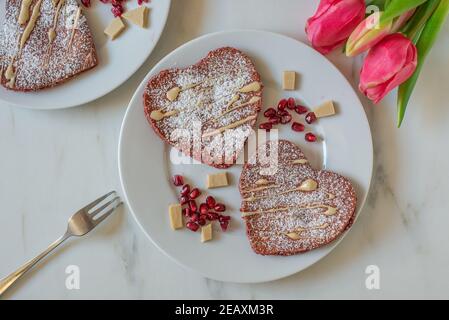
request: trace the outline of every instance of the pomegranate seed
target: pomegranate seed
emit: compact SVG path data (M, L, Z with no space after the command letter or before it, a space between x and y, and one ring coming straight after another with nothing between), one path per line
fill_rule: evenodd
M268 121L270 124L275 125L279 124L281 120L281 118L277 116L272 116L274 117L270 117Z
M276 116L277 112L274 108L270 108L268 109L264 112L264 116L268 118L270 118Z
M113 6L111 10L112 14L113 12L114 17L120 17L123 13L123 7L120 5L116 6Z
M317 120L316 116L314 112L310 112L306 115L305 119L308 124L311 124Z
M187 184L183 186L181 190L181 195L183 196L187 196L190 192L190 186L191 185Z
M89 0L81 0L81 3L86 7L90 7L91 3L91 1Z
M305 126L303 124L296 122L295 121L292 125L292 130L296 132L303 132L305 130Z
M296 105L296 102L294 98L289 98L287 102L287 108L291 110L294 110Z
M189 206L192 211L195 212L196 212L198 208L196 202L197 201L191 200L189 202Z
M220 226L223 232L227 231L228 225L229 225L229 221L222 221L224 222L220 222Z
M226 211L226 208L224 204L217 204L214 209L214 210L218 212L222 212Z
M189 200L187 197L181 197L180 200L180 204L183 205L187 204Z
M279 101L278 106L278 110L285 110L286 106L287 108L288 101L285 99L283 99Z
M209 195L206 199L206 202L209 208L212 209L215 207L216 203L216 201L214 197L210 196Z
M223 215L219 217L219 221L222 222L230 221L231 219L231 217L229 216L223 216Z
M211 221L214 221L219 219L219 215L217 213L211 212L207 214L207 219Z
M186 225L187 228L194 232L198 231L199 227L199 225L197 223L193 222L188 222Z
M317 140L316 134L315 136L313 133L307 133L305 136L306 141L311 142L316 142Z
M304 106L300 105L298 105L295 107L295 111L299 114L304 114L308 112L308 108Z
M174 185L178 187L183 185L184 184L183 177L179 175L175 175L174 177L173 175L173 181Z
M200 226L204 226L206 223L206 219L202 218L201 217L198 221L198 223Z
M269 123L263 123L259 125L259 129L266 130L268 131L272 129L273 125L272 124L268 122Z
M292 116L289 114L281 117L281 122L280 120L281 124L283 124L284 125L290 123L292 120Z
M197 198L201 195L201 193L198 188L196 188L192 190L189 196L191 197L189 198L193 200Z
M200 206L200 212L203 216L204 215L208 214L209 210L209 208L207 204L206 203L202 203Z

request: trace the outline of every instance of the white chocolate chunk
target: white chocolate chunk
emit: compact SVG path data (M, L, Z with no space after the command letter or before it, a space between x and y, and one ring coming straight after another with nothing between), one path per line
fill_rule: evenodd
M284 71L283 74L283 90L295 90L296 86L296 72L294 71Z
M136 9L125 12L122 16L123 17L129 21L143 28L146 28L147 24L149 8L145 6L141 6L137 8Z
M122 32L125 28L125 24L123 22L120 17L116 17L118 18L113 19L109 25L104 31L105 34L108 35L111 39L112 40L116 39Z
M183 228L182 210L182 206L179 204L174 204L169 206L169 211L170 223L173 230L177 230Z
M206 242L211 241L213 237L212 232L212 224L205 225L207 226L202 227L201 232L201 242Z
M332 101L327 101L315 109L314 112L317 118L327 117L330 116L335 115L336 112L335 109L334 105Z
M227 174L226 172L224 173L215 174L211 175L208 175L207 180L207 187L208 189L224 187L229 185Z

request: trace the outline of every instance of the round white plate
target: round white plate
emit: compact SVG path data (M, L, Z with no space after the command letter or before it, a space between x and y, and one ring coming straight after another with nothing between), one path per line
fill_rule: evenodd
M31 93L20 93L9 91L0 86L0 99L13 105L35 109L58 109L78 106L95 100L114 90L132 76L145 61L151 53L162 33L168 16L171 0L153 0L146 5L150 8L148 28L144 29L127 22L127 27L121 36L114 41L110 41L104 34L104 30L113 18L109 5L105 5L98 1L92 1L92 7L83 11L87 17L93 34L99 60L99 65L93 69L82 74L59 86ZM0 5L0 28L2 28L5 6L3 1ZM129 10L137 6L137 1L133 1L126 5Z
M242 167L238 165L229 170L233 186L209 192L228 206L228 212L233 218L228 232L224 233L217 228L213 242L201 244L199 234L184 230L174 232L170 229L168 215L168 204L177 203L177 190L171 185L171 176L176 173L188 176L188 182L205 190L205 180L208 173L215 173L220 171L204 165L173 165L170 161L170 148L158 138L144 117L142 96L148 80L162 70L167 68L187 66L196 62L211 50L223 46L231 46L242 50L252 58L261 74L265 86L264 101L265 108L275 103L282 97L294 96L309 106L315 106L326 100L334 100L338 109L338 115L321 120L311 128L322 137L324 142L312 144L304 141L304 134L294 133L289 126L280 127L279 136L290 140L300 146L316 168L327 168L350 178L356 189L358 197L358 214L363 206L369 189L372 173L373 155L370 128L360 101L350 85L335 67L318 53L302 43L282 35L259 31L233 31L207 35L187 43L167 56L151 71L140 85L131 101L122 125L119 147L119 164L120 176L127 203L142 229L157 247L181 264L209 278L222 281L248 283L262 282L282 278L305 269L324 257L337 245L338 241L320 249L303 254L289 257L259 256L253 252L246 237L244 224L239 214L240 198L237 185ZM299 91L283 92L281 86L282 73L285 69L299 72Z

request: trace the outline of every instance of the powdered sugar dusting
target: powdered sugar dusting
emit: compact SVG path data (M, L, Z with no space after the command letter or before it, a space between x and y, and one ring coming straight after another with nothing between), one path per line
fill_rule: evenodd
M66 0L61 8L56 25L56 37L52 43L49 39L48 32L53 26L56 13L56 9L51 0L42 0L39 17L21 53L19 51L19 41L25 27L19 25L18 18L20 11L20 0L6 0L6 16L0 35L0 66L6 68L15 57L14 67L16 74L15 86L11 89L22 91L36 90L56 85L83 71L90 69L97 64L97 59L93 39L87 21L83 15L76 27L73 41L70 45L70 40L73 28L73 21L75 13L79 6L76 0ZM35 6L38 0L35 0L30 10ZM2 84L6 84L6 79L1 79Z
M254 97L261 97L262 92L239 93L240 89L251 82L260 81L260 77L250 59L238 50L231 48L222 48L210 52L207 57L197 64L183 69L173 69L164 71L150 80L144 97L145 101L145 110L148 119L158 134L170 143L181 149L186 150L197 159L201 159L203 163L220 166L229 163L222 158L226 151L228 160L235 161L240 150L229 151L225 144L231 144L243 147L244 143L250 134L260 108L261 101L242 107L226 113L227 108L235 95L240 97L232 106L237 106L247 102ZM168 112L175 110L179 113L174 116L165 118L159 121L154 121L149 116L153 110L161 110ZM202 136L219 128L226 127L248 118L246 122L221 134L215 134L209 137ZM194 86L190 89L183 90L173 102L169 101L166 96L167 92L174 87L184 88ZM172 134L176 132L183 132L190 137L186 141L180 141L179 136ZM200 146L200 150L190 150L196 146Z
M257 253L272 255L289 255L314 249L324 245L334 240L345 230L352 220L355 211L356 197L355 192L349 181L341 176L332 172L315 170L307 164L295 164L294 160L305 159L304 155L298 147L287 141L282 140L277 143L279 155L277 161L277 173L266 176L260 174L261 165L256 162L256 154L244 168L240 180L240 189L243 198L249 200L242 203L241 212L255 213L246 217L247 231L252 247ZM309 192L292 191L307 179L314 179L318 184L317 190ZM255 192L244 192L254 188L259 179L265 179L277 187ZM260 148L258 152L266 152L266 149L271 149L274 142L269 142ZM327 208L335 208L337 213L328 215L324 214ZM296 233L300 238L295 240L288 237L288 233ZM251 200L251 196L256 196L255 200Z

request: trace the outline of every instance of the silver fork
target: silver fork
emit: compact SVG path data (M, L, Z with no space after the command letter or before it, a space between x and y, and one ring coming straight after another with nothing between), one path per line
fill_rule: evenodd
M122 204L120 199L114 190L89 204L77 212L69 219L66 233L52 244L42 253L22 266L10 275L0 280L0 296L28 271L51 252L71 237L80 237L85 235L91 231L115 211L114 210Z

